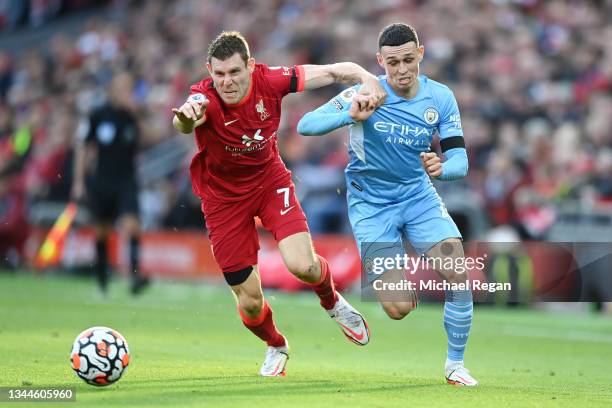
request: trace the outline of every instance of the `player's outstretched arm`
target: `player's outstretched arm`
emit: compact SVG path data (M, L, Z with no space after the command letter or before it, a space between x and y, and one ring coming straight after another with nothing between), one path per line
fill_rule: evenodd
M342 83L352 85L358 83L363 84L361 88L361 93L369 97L369 108L374 109L382 104L387 94L376 76L373 75L357 64L350 62L344 62L335 64L321 65L303 65L304 73L304 89L315 89L335 83Z
M191 95L181 107L171 109L174 114L173 121L173 127L178 131L185 134L191 133L194 129L202 124L206 121L205 111L210 101L200 94L195 95Z
M297 129L298 133L306 136L317 136L326 134L336 129L365 120L373 113L374 109L369 107L370 97L357 92L353 89L349 89L319 108L304 115L297 125ZM351 101L347 101L348 97L343 96L346 92L352 97Z

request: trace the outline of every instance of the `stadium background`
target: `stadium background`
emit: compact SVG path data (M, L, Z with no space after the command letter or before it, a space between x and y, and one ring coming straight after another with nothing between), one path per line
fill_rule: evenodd
M466 240L497 241L608 241L612 235L612 155L609 119L612 114L612 30L605 16L610 16L610 2L528 1L424 2L412 1L162 1L7 1L0 4L0 225L2 262L12 267L30 264L44 234L69 199L74 140L89 112L105 100L105 90L112 76L124 70L134 74L137 82L134 94L143 128L138 173L142 189L140 197L144 230L143 268L147 273L183 277L218 276L204 237L198 200L193 196L186 170L195 148L192 138L178 135L171 126L171 108L182 104L189 85L202 78L207 45L222 29L238 29L246 35L255 58L270 65L355 61L375 73L382 73L375 60L377 32L391 21L405 21L414 24L426 49L422 72L452 87L460 106L470 162L469 176L460 182L438 183L438 188ZM328 256L343 249L354 261L356 254L347 220L342 170L347 160L345 129L323 138L300 137L294 129L302 114L323 103L342 88L331 88L286 97L279 141L283 158L294 174L297 190L315 238L335 233L336 237L316 246ZM94 243L86 227L69 234L63 255L63 266L74 269L92 262ZM264 233L262 259L276 278L266 284L274 286L283 280L283 266L271 240ZM343 257L333 263L342 282L352 282L359 266ZM114 239L112 256L120 271L127 262L121 240ZM89 217L81 210L76 225L86 226Z

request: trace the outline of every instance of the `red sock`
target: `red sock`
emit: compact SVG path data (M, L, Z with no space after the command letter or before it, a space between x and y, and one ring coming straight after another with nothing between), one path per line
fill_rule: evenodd
M268 344L268 346L277 347L284 346L286 343L284 338L274 325L272 310L267 301L264 300L264 305L259 315L252 318L248 316L239 308L238 309L240 315L245 326L246 327L257 336Z
M320 262L321 270L321 276L319 281L310 285L315 292L319 297L321 306L327 310L331 310L334 306L338 299L337 292L336 294L331 272L327 260L318 254L317 256Z

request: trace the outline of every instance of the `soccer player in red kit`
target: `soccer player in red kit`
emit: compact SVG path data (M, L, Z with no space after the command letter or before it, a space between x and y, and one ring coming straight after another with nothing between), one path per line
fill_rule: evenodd
M358 345L366 345L370 337L369 329L362 315L335 291L331 272L326 260L314 252L305 216L296 197L291 175L280 158L277 143L282 98L289 93L318 88L336 82L364 84L358 102L372 110L382 103L386 94L375 77L356 64L306 65L287 67L271 67L256 63L250 55L247 42L239 32L222 32L211 44L208 51L207 67L210 77L192 86L187 101L174 112L173 125L181 133L191 133L194 129L198 150L190 165L190 174L194 191L200 198L215 258L236 297L239 313L245 326L269 345L260 373L263 377L284 375L288 354L287 339L276 329L271 308L263 296L258 269L258 238L254 217L259 217L264 227L273 234L288 270L299 279L309 284L318 296L322 306L339 325L345 336Z

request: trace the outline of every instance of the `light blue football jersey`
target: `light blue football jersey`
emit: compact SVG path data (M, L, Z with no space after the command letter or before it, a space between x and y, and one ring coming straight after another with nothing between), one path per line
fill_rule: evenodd
M423 169L419 154L430 151L432 140L437 131L441 139L463 135L459 110L454 95L448 87L423 75L418 76L419 90L415 97L408 100L397 95L387 83L385 74L378 79L388 93L386 100L367 120L350 125L350 142L349 147L350 161L346 169L347 186L355 187L352 191L366 201L376 203L395 203L403 201L425 189L430 189L435 193L429 177ZM358 85L342 92L328 103L326 110L349 111L353 95L360 89Z

